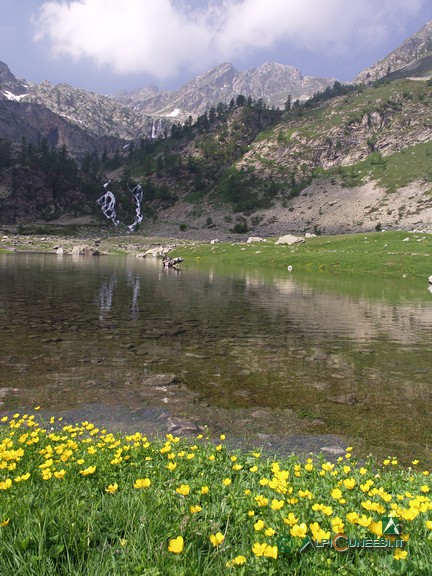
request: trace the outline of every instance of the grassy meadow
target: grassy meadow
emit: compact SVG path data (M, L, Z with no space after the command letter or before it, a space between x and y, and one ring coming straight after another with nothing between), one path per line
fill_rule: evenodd
M386 231L346 235L320 236L309 238L303 243L291 245L276 245L276 239L270 239L264 242L247 244L239 243L196 244L177 248L171 255L176 256L184 256L186 266L189 261L202 262L215 264L222 263L244 266L272 268L276 270L287 270L287 266L292 266L294 272L298 270L336 274L343 272L381 276L405 277L409 278L430 276L432 272L432 234L398 231Z
M16 414L0 418L0 573L19 575L79 575L216 576L220 574L259 575L390 575L395 574L426 575L432 572L432 504L429 472L415 459L409 468L402 468L392 456L380 463L371 460L357 462L351 447L333 463L317 456L302 460L295 456L282 459L269 458L258 452L232 452L226 448L224 434L216 445L203 434L189 440L169 435L159 440L150 440L140 433L119 435L97 428L88 421L71 425L53 417L47 420L40 419L37 408L34 414ZM384 535L389 517L396 524L398 535Z

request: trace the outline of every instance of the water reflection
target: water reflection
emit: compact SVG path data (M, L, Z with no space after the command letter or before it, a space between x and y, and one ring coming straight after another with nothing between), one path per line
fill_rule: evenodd
M289 433L336 432L356 438L367 449L377 449L390 428L396 427L398 433L387 439L386 451L404 454L414 442L426 456L431 428L429 415L432 404L432 299L423 284L326 275L272 274L268 272L225 268L196 269L184 267L181 273L164 269L158 260L145 261L127 257L104 258L17 254L0 256L0 387L9 386L20 391L6 400L12 406L41 404L57 410L88 402L125 405L132 410L167 401L170 411L208 419L202 423L212 425L224 414L223 428L228 432L250 426L255 430ZM183 390L156 391L143 388L143 373L174 373ZM271 417L262 422L249 415L258 408L268 410ZM290 420L275 417L282 410L292 410Z

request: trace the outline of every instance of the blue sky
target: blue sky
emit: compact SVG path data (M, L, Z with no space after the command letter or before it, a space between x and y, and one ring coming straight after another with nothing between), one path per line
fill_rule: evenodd
M389 53L432 18L432 1L426 0L143 0L0 0L0 57L17 77L36 82L68 83L80 88L101 93L112 93L123 89L133 90L154 82L159 88L175 88L197 75L223 62L230 62L240 70L246 70L270 60L295 66L305 75L330 77L349 82L359 72Z

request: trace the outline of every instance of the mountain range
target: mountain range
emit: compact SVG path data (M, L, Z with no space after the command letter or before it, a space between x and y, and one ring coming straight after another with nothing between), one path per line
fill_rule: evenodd
M74 88L66 84L56 85L46 82L35 84L16 78L5 63L0 63L0 221L29 221L39 218L56 218L67 209L68 185L73 192L74 215L94 213L94 197L89 198L108 176L126 183L127 179L144 182L148 216L161 222L163 217L184 221L186 227L193 228L195 220L210 233L213 227L204 225L207 220L217 221L214 211L222 210L219 226L230 216L220 207L229 205L235 222L259 230L273 208L284 213L291 228L312 229L341 230L323 217L329 210L302 207L302 192L322 180L342 187L347 198L355 196L355 191L374 182L387 195L419 181L420 211L428 207L424 195L432 174L422 158L430 155L428 144L432 139L432 122L430 78L432 74L432 25L431 21L385 58L362 72L348 85L329 79L304 77L297 68L272 62L241 73L228 62L198 76L175 91L159 90L154 84L135 91L105 96ZM397 226L406 214L391 208L371 206L369 218L357 217L349 226L360 228L388 222ZM39 193L45 197L44 209L38 207L37 197L24 208L19 194L29 200L28 186L36 170ZM401 175L395 168L404 153L416 160ZM75 157L78 172L67 166L68 179L61 178L61 162ZM39 158L42 165L57 164L58 172L47 177L34 159ZM63 150L63 157L50 156L46 144L54 150ZM17 185L19 174L27 184ZM45 195L47 185L54 189Z

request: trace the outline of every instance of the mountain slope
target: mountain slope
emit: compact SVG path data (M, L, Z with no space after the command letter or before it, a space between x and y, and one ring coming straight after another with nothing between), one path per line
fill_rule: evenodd
M429 59L421 66L416 63L421 60L426 56L432 56L432 21L430 21L417 32L404 41L401 46L373 65L367 68L356 76L353 81L355 83L365 83L372 82L387 76L391 79L398 77L417 76L424 76L432 74L432 67ZM393 73L405 69L407 75L389 76ZM420 67L422 72L415 71ZM425 64L428 64L425 70Z

